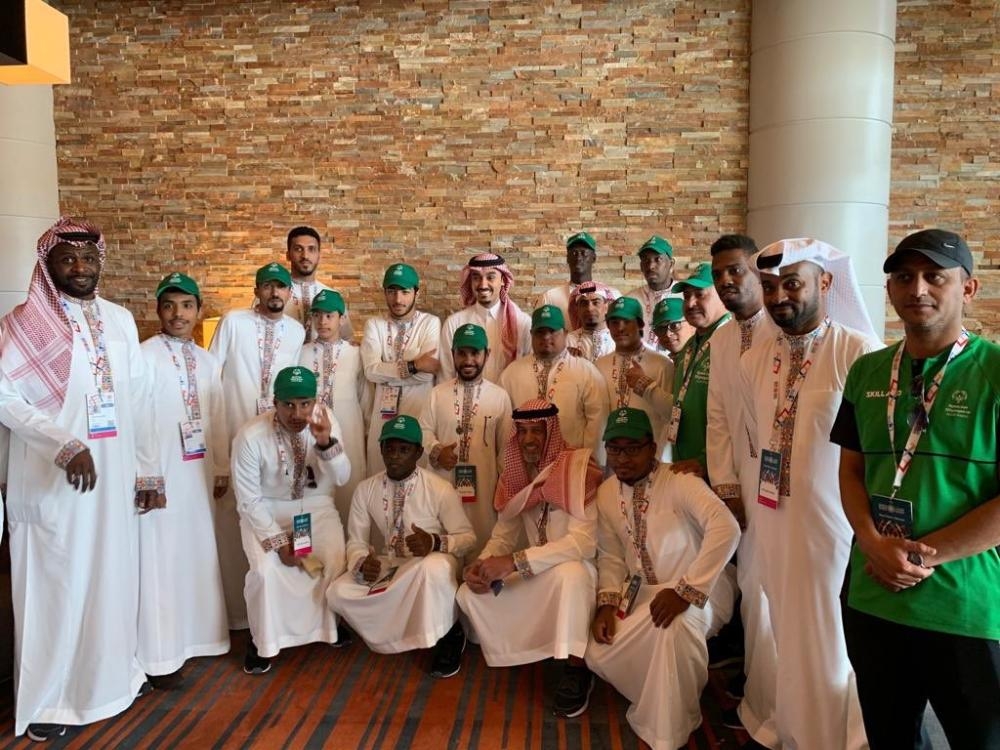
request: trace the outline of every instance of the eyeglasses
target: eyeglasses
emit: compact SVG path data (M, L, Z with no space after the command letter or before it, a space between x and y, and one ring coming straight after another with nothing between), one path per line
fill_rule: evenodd
M926 430L929 425L929 416L925 407L923 366L924 360L914 359L911 363L911 373L910 396L916 401L908 416L908 424L911 429L915 427L919 430Z
M674 334L679 333L682 329L684 325L685 321L677 321L669 323L657 327L656 331L666 331Z
M606 452L608 457L617 457L622 456L635 457L639 455L645 448L651 444L651 441L647 441L638 445L618 446L606 444Z

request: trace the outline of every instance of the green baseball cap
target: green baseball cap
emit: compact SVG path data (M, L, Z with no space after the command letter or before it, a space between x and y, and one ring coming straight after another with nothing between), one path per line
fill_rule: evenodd
M473 324L466 324L458 328L453 335L452 349L466 348L470 348L480 351L488 349L488 340L486 332L481 326Z
M583 244L596 252L597 246L596 240L588 232L579 232L572 235L566 240L566 249L578 244Z
M412 266L402 263L398 263L390 266L385 272L382 284L383 288L396 287L403 289L414 289L419 287L419 277L416 271Z
M665 326L678 321L684 320L683 307L683 299L678 297L669 297L659 301L653 310L652 327L654 329Z
M609 306L606 316L606 320L616 319L643 321L643 311L640 302L635 298L626 296L622 296L614 300Z
M285 401L293 399L306 399L315 398L317 393L317 380L315 375L310 369L305 367L296 366L282 369L275 377L273 388L274 396L281 401Z
M565 321L563 313L559 307L552 305L543 305L532 312L532 320L531 331L533 332L542 328L548 328L554 330L565 330Z
M661 255L665 255L672 258L672 247L668 241L657 235L653 235L646 240L636 253L640 256L644 251L649 250Z
M379 440L380 443L390 439L397 439L422 446L422 431L417 419L408 415L399 415L383 424Z
M683 292L687 288L705 289L714 286L711 263L700 263L693 274L686 279L675 283L671 289L673 293Z
M344 314L346 310L346 306L341 294L332 290L322 289L312 300L309 312L312 313L316 312L337 313Z
M201 298L199 287L195 281L191 277L179 272L174 272L163 278L160 282L156 290L155 296L157 300L165 292L171 290L179 291L183 293L192 295L200 300Z
M618 409L610 413L602 438L604 442L617 438L627 438L639 440L653 437L653 432L649 418L645 411L628 407Z
M270 263L258 269L256 273L255 284L259 286L269 281L278 281L287 287L291 286L292 281L290 273L287 268L278 263Z

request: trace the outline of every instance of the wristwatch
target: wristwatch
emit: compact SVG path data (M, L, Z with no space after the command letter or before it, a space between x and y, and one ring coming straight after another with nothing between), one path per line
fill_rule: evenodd
M410 375L414 375L418 372L413 360L406 362L407 371Z

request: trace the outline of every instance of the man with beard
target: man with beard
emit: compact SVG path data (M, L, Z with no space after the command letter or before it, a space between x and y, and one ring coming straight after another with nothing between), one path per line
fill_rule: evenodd
M694 334L696 330L684 319L684 302L683 297L668 297L658 302L655 308L652 321L652 328L657 340L656 350L660 353L664 353L672 362Z
M535 398L542 398L556 405L560 411L560 422L570 447L597 450L600 426L608 414L607 398L602 377L593 364L566 351L566 334L563 314L557 306L547 305L536 309L532 316L532 354L517 359L504 370L499 383L511 397L511 403L522 403Z
M361 483L354 494L348 528L347 572L332 584L327 595L330 607L348 622L375 653L396 653L435 646L431 675L442 679L458 673L467 638L457 620L455 598L461 559L475 543L475 534L452 485L435 474L416 465L423 452L421 431L418 421L410 415L400 415L384 423L379 437L385 470ZM386 543L379 553L372 545L373 524Z
M476 533L476 543L469 555L477 554L492 533L496 517L492 503L497 480L500 452L511 429L509 396L502 388L484 378L483 373L491 355L485 330L475 324L465 324L454 333L450 353L455 364L457 376L434 387L420 417L424 448L428 453L430 466L438 475L452 483L463 502L463 506Z
M262 674L270 670L270 659L282 649L317 642L338 643L336 620L323 599L327 588L344 570L344 531L333 500L333 486L345 483L350 475L350 463L344 450L339 425L329 409L316 401L318 381L307 367L282 368L274 380L274 411L257 416L246 423L233 441L232 472L244 551L249 562L245 591L251 634L244 662L245 673Z
M383 279L383 290L388 312L386 317L372 318L366 321L361 348L362 365L366 376L375 388L367 445L367 470L370 477L383 471L380 427L400 414L419 414L433 387L435 375L439 370L440 321L436 316L416 310L419 293L419 278L415 268L398 262L387 269Z
M315 279L321 254L321 241L319 233L309 225L292 228L288 235L287 242L286 259L289 265L292 280L289 299L284 312L300 323L306 328L306 342L312 341L313 333L309 325L309 317L312 301L321 290L331 289ZM353 335L353 329L349 318L345 313L340 322L340 337L350 342Z
M672 403L672 384L675 366L666 357L653 351L645 345L643 338L643 313L640 303L634 297L621 297L613 302L607 316L608 325L616 345L615 351L599 359L596 365L604 380L611 410L632 407L646 412L653 427L654 435L661 434Z
M848 256L819 240L804 238L778 241L757 255L765 306L780 332L751 347L740 361L745 417L753 444L760 455L760 475L753 517L754 549L749 561L766 601L766 614L773 626L776 673L766 674L767 661L755 659L748 664L748 683L771 695L762 705L775 705L773 732L768 733L766 717L754 717L741 707L741 717L756 741L767 746L856 749L867 746L853 676L846 652L839 597L848 560L852 532L842 508L838 482L839 448L828 439L850 366L864 354L882 346L873 334Z
M631 701L627 718L634 731L652 748L677 748L687 745L689 735L702 723L699 698L708 678L705 639L720 628L733 610L734 586L722 572L740 537L737 523L703 482L690 475L674 473L657 461L653 429L644 412L631 408L613 410L604 433L608 463L616 475L603 483L598 492L598 607L587 652L587 664Z
M175 272L165 277L157 287L156 296L161 332L143 342L141 348L154 379L154 420L160 438L160 458L169 495L169 510L148 513L139 519L140 582L138 658L155 687L177 684L180 670L189 658L228 653L230 645L223 587L213 523L215 499L224 496L229 482L229 443L224 410L220 368L216 358L195 344L191 335L203 308L198 284L186 274Z
M553 305L561 311L564 317L568 315L570 294L581 283L592 280L592 271L596 258L597 245L595 240L588 232L579 232L569 237L566 242L566 261L570 277L569 283L557 286L548 290L540 296L535 305L535 309L547 305ZM615 299L622 295L618 290L612 288L611 293Z
M457 600L477 635L487 664L493 667L521 665L549 658L564 660L563 675L554 695L553 710L557 716L572 718L586 711L594 678L583 662L588 636L588 626L593 616L596 575L594 567L596 510L593 501L602 473L588 449L568 449L562 438L556 407L543 399L530 399L512 412L515 430L504 449L503 470L494 502L500 517L480 558L465 568Z
M712 337L730 318L713 284L711 263L701 263L691 277L674 285L672 290L683 294L685 319L695 330L695 334L676 356L673 384L674 401L665 434L666 440L672 444L673 471L691 472L706 478L706 445L708 388Z
M643 243L637 253L640 259L640 268L646 283L642 286L629 292L627 296L634 298L639 301L643 314L643 319L646 330L645 343L652 348L658 344L652 323L655 309L658 303L675 295L672 291L674 260L670 243L659 235L653 235Z
M464 308L448 317L443 325L439 350L441 367L439 381L451 380L456 374L451 348L454 335L462 326L470 324L477 325L486 331L491 356L487 360L484 377L491 382L496 382L504 368L516 358L530 352L530 317L520 309L510 297L510 291L513 285L513 275L502 256L491 253L483 253L472 257L462 271L460 293Z
M589 281L581 283L570 295L569 312L570 326L573 330L567 335L567 349L575 356L582 357L593 363L600 357L614 350L614 341L610 334L606 321L607 305L614 300L612 290L607 286L598 282Z
M247 421L274 408L272 386L274 376L284 367L295 365L298 361L304 338L303 326L283 313L290 293L291 278L287 269L276 263L269 263L256 271L254 292L257 302L252 310L232 310L222 317L209 348L220 364L229 442ZM243 586L248 568L239 533L239 524L234 495L231 488L216 505L215 523L230 629L245 629L247 625Z
M3 319L4 338L0 363L0 419L11 431L7 503L14 630L15 733L40 741L65 734L66 725L90 724L128 709L144 685L145 677L136 656L139 573L137 515L166 504L152 409L152 379L141 353L132 314L96 295L105 256L105 240L99 229L88 221L63 217L40 237L27 299Z

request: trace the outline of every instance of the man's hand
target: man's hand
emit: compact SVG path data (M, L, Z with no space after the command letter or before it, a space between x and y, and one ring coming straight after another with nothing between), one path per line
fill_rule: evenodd
M282 564L288 567L302 567L302 558L295 556L292 544L289 543L276 550Z
M629 388L634 390L640 382L646 379L647 377L640 365L631 359L629 368L626 370L625 375L626 381Z
M681 597L672 589L664 589L655 596L649 607L654 626L665 628L679 615L688 609L690 603Z
M477 560L466 566L463 571L463 580L474 594L484 594L490 592L490 581L482 578L482 560Z
M917 541L880 535L864 537L858 537L859 546L867 561L865 571L880 585L893 593L912 587L933 574L934 568L924 567L911 563L907 558L910 553L922 556L931 556L937 554L935 549Z
M583 352L580 348L576 347L567 347L567 351L573 356L578 357L582 357L584 356Z
M381 570L381 562L371 551L363 561L360 569L364 580L368 583L372 583L376 581L380 574Z
M309 428L318 446L328 446L331 441L331 433L332 427L327 410L323 405L317 402L309 421Z
M446 470L452 470L457 463L458 458L455 451L457 443L442 446L440 451L436 459L438 466Z
M165 508L167 503L166 496L155 490L140 490L135 492L135 504L138 509L140 514L144 514L152 510Z
M685 459L687 460L676 461L669 464L671 471L676 474L693 474L702 478L706 478L705 466L697 459Z
M616 608L612 605L602 605L597 611L592 626L592 633L595 639L598 643L607 644L613 643L616 629Z
M422 557L427 555L433 551L434 541L433 536L419 527L415 524L411 524L412 534L406 536L404 539L406 546L415 557Z
M439 361L436 356L437 348L419 354L413 361L413 366L419 372L434 374L438 372L440 365Z
M222 498L228 490L229 482L229 478L225 476L215 477L215 485L213 491L213 496L216 500Z
M89 449L84 449L74 456L69 462L66 467L67 482L71 484L82 493L89 492L95 488L97 479L96 467Z
M488 583L497 580L502 580L512 573L516 570L512 555L507 555L503 556L492 556L481 560L480 577Z

